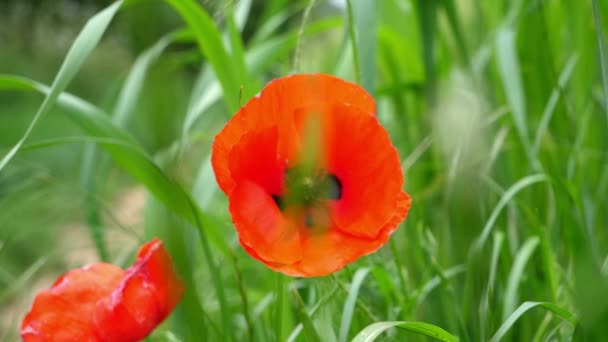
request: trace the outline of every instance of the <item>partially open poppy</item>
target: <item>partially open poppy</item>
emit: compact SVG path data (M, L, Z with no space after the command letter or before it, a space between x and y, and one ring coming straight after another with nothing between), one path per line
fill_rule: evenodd
M386 132L375 116L375 101L364 89L357 85L326 74L298 74L274 80L237 112L215 139L212 154L212 163L219 185L229 198L231 215L242 245L249 254L274 270L296 276L321 276L337 271L349 263L380 248L406 216L412 200L402 189L404 181L399 157Z
M40 292L35 298L32 309L25 317L21 325L21 336L25 342L41 341L80 341L95 342L102 341L123 342L138 341L149 335L157 325L165 319L181 299L183 292L183 287L174 270L169 256L160 240L154 239L141 247L134 265L125 271L111 264L99 263L70 271L60 277L51 288Z

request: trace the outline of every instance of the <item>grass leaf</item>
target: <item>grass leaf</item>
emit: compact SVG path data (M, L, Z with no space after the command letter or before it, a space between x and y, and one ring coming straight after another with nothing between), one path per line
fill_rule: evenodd
M603 90L604 104L606 112L607 120L608 118L608 57L605 44L600 16L600 9L599 11L597 0L592 0L593 8L593 13L599 56L599 60L602 81L603 83Z
M472 253L476 254L480 252L488 238L501 211L514 197L518 192L536 183L548 181L546 176L542 174L535 174L524 177L510 187L502 196L492 212L481 233L477 240L474 243L471 250Z
M107 157L100 154L95 145L86 145L81 172L81 185L85 189L84 200L85 216L99 255L102 260L108 260L108 254L105 241L103 224L99 211L98 199L96 195L98 189L106 180L110 165ZM170 34L163 37L153 46L141 54L134 63L123 85L113 112L112 121L119 127L125 129L133 115L145 82L145 78L151 66L160 56L165 49L177 38L179 34Z
M196 38L199 48L208 61L213 67L215 73L222 87L224 94L224 98L230 112L235 112L239 106L239 80L233 60L227 51L223 43L221 34L213 20L206 11L193 0L166 0L169 4L175 8L189 26Z
M348 333L351 326L351 322L353 318L355 307L356 301L358 297L359 290L365 278L370 270L367 268L362 268L356 271L354 276L348 292L348 296L344 306L340 327L339 337L338 341L342 342L346 342L348 337Z
M499 72L506 97L512 113L515 126L526 151L529 152L529 139L526 115L526 101L524 93L525 90L522 83L515 41L516 35L512 28L508 27L503 27L498 33L496 37L496 56Z
M509 274L508 281L504 295L502 317L504 319L513 311L518 300L518 291L519 285L523 276L524 270L529 260L539 243L539 238L535 236L528 239L523 245L517 253Z
M490 341L491 342L495 342L502 341L504 337L509 331L517 320L524 314L531 309L537 307L541 307L556 314L569 322L574 326L577 324L577 320L575 316L569 311L558 306L554 304L546 302L524 302L514 311L509 316L500 327Z
M459 341L458 338L444 330L434 325L426 323L420 322L392 321L387 321L383 322L377 322L370 325L365 328L356 335L352 342L371 342L373 341L384 332L394 327L400 328L406 330L422 335L430 337L436 340L447 342L455 342Z
M116 2L97 14L88 21L72 45L59 70L48 93L22 137L9 151L0 161L0 171L7 165L27 139L41 117L49 112L56 102L59 95L63 92L74 77L86 59L99 42L114 16L117 12L122 4L122 0Z

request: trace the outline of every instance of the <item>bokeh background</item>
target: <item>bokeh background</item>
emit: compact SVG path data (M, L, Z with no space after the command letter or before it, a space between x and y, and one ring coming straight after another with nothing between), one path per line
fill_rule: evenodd
M608 307L608 2L599 0L375 0L330 1L246 0L127 0L112 19L100 40L82 65L64 58L87 21L112 3L108 1L0 0L0 157L4 157L32 126L17 154L0 168L0 340L18 340L18 325L37 292L67 270L101 260L129 266L138 244L155 235L164 239L189 287L186 301L149 340L168 341L244 341L347 341L375 321L420 321L441 328L464 341L508 340L519 341L604 341ZM361 84L377 98L378 116L402 156L407 189L414 201L408 218L383 249L326 278L295 279L273 273L241 250L227 211L227 200L217 187L208 159L212 139L236 109L271 79L295 72L327 72ZM52 88L64 93L37 120L33 120L56 77L70 81ZM404 326L380 335L379 341L427 340Z

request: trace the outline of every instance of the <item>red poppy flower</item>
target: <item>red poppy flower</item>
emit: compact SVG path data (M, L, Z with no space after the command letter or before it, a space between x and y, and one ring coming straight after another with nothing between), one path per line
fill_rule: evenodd
M289 76L272 81L255 97L239 110L216 137L213 145L212 163L219 186L228 196L231 215L242 245L248 253L272 269L289 275L306 276L326 275L340 269L349 263L380 248L406 216L412 200L402 189L404 181L399 157L386 132L375 116L375 101L362 87L329 75L311 74Z
M50 289L41 291L36 297L31 310L25 317L21 326L21 336L25 342L44 341L81 341L88 342L107 341L118 342L139 341L151 333L153 329L165 319L179 301L183 293L183 287L174 270L169 256L160 240L154 239L141 247L134 265L125 271L115 265L104 263L98 263L68 272L59 278Z

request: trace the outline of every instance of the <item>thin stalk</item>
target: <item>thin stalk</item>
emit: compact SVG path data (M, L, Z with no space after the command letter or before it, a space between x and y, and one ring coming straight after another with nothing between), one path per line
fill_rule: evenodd
M315 4L316 0L310 0L307 6L304 11L302 18L302 21L299 28L297 38L297 42L294 53L294 57L292 69L293 73L295 73L301 70L301 42L304 35L305 25L308 21L311 11Z
M600 60L600 66L603 84L604 98L604 103L607 119L608 121L608 70L606 58L606 54L602 29L597 0L592 0L594 21L596 28L596 35L598 43L599 56Z
M355 26L355 22L353 12L352 0L347 0L347 5L348 23L349 33L352 45L355 79L357 84L361 84L362 77L361 76L360 59L359 61L358 47Z
M207 261L208 268L213 280L220 307L221 316L223 328L227 335L226 337L228 341L232 341L236 340L234 337L234 329L232 329L232 322L231 322L226 299L223 288L224 284L222 284L220 271L213 259L211 248L204 233L203 225L198 212L192 201L188 201L191 207L196 224L199 233L199 237L204 255Z

